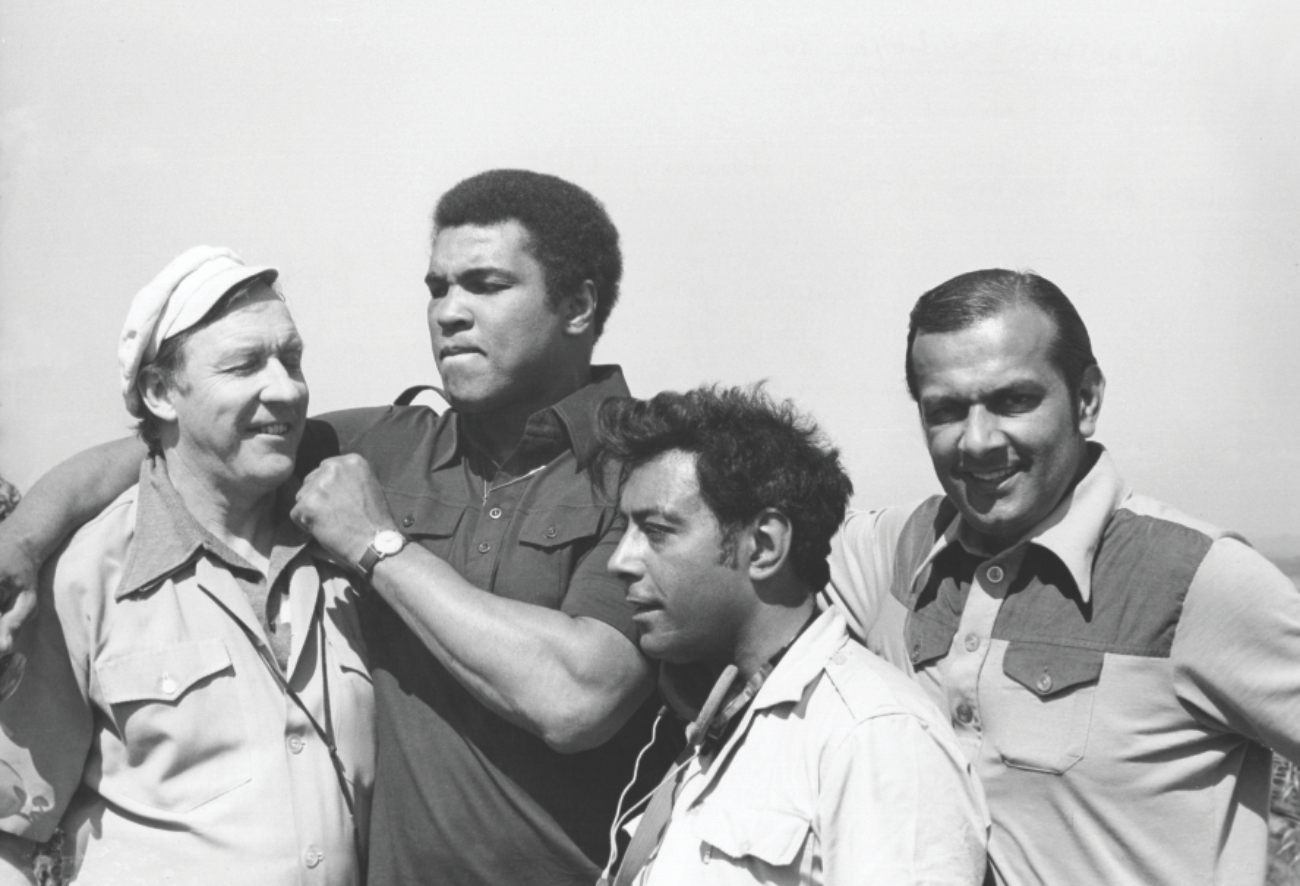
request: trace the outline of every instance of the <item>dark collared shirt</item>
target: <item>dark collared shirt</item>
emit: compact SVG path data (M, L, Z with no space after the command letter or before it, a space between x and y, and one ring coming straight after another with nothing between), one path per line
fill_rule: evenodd
M608 743L591 751L563 755L483 707L434 657L389 608L371 594L367 625L376 688L380 747L369 869L371 886L432 881L476 884L529 883L591 886L603 865L617 794L630 777L635 753L648 735L654 707L650 702ZM518 450L499 470L474 446L464 417L451 412L439 416L426 407L386 407L327 414L326 439L311 439L303 468L336 449L366 456L383 486L391 512L408 536L448 562L467 580L492 594L605 622L636 642L622 583L605 568L624 531L613 500L594 486L586 469L595 449L593 414L601 401L629 393L617 367L593 367L591 383L556 405L532 415Z

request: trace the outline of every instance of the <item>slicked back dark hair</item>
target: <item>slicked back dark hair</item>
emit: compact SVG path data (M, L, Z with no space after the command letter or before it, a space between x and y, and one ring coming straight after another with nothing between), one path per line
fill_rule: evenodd
M758 384L748 389L707 386L684 392L664 392L647 401L621 397L604 402L599 412L597 432L601 445L601 461L620 460L622 482L634 469L667 452L679 450L695 455L700 494L728 538L734 539L737 531L766 508L776 509L790 519L793 528L790 560L796 576L815 590L828 583L830 542L843 520L853 486L840 461L838 450L830 446L813 421L799 414L791 401L774 402Z
M912 349L917 334L957 332L1019 305L1033 306L1046 315L1055 328L1055 337L1049 349L1049 358L1061 375L1076 407L1085 371L1091 366L1097 365L1086 326L1068 297L1052 282L1029 271L990 269L962 274L923 294L914 306L910 316L906 356L906 376L909 392L914 400L919 398L918 381L912 359Z
M544 269L548 295L552 303L575 291L588 279L595 285L597 297L594 318L594 332L597 339L603 332L605 322L618 299L622 267L618 232L602 204L586 190L557 177L524 170L498 169L469 177L446 192L435 207L433 219L434 235L445 229L466 225L489 226L516 220L530 233L529 250Z

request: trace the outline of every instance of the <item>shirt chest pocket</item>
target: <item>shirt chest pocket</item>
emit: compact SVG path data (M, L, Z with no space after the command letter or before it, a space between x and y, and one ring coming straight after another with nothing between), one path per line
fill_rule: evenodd
M155 648L99 661L95 667L99 686L121 740L121 748L104 745L104 774L100 792L110 797L115 791L157 810L185 813L249 781L250 773L245 727L232 661L224 643L216 638Z
M1059 774L1069 769L1084 756L1104 654L1102 650L1013 641L1007 648L1002 664L1003 677L988 690L993 697L981 696L980 705L991 717L985 721L992 740L1006 765L1016 768Z
M553 608L559 608L568 589L569 581L580 560L595 547L601 532L604 509L596 505L588 506L573 505L554 507L521 515L517 548L501 559L495 589L496 593Z
M761 882L786 883L799 883L796 866L812 828L809 819L795 811L705 802L693 812L693 831L701 843L702 861L709 864L735 864L756 874Z

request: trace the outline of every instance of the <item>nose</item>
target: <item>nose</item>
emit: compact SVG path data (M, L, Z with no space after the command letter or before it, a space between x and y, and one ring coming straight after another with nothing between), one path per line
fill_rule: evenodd
M428 310L428 319L431 335L449 334L472 325L472 314L469 309L465 290L460 285L452 284L443 295L437 298L431 298Z
M635 582L642 574L639 557L635 555L636 543L634 538L636 532L634 527L630 527L623 536L607 564L607 569L612 575L629 584Z
M277 358L271 358L266 364L262 397L263 402L295 403L306 400L308 394L308 388L304 378L299 370L289 368Z
M969 410L962 431L960 446L963 455L979 458L1005 445L1005 438L1000 428L997 417L982 405L976 405Z

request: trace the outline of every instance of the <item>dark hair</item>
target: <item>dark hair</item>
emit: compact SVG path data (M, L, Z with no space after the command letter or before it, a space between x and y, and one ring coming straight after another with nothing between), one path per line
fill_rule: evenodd
M515 220L530 233L530 251L544 269L549 299L556 304L561 296L575 292L588 279L595 285L597 300L594 319L595 338L599 338L618 297L622 266L618 232L602 204L587 191L558 177L522 170L499 169L480 173L457 184L440 198L433 214L434 235L444 229L465 225L488 226Z
M1075 307L1061 290L1050 281L1029 271L1018 272L1000 269L990 269L966 273L953 278L923 294L911 311L905 359L907 385L913 400L919 399L918 382L912 360L912 349L915 338L922 333L946 333L960 331L1021 304L1031 305L1044 313L1055 327L1055 337L1049 349L1049 358L1063 378L1073 403L1077 401L1085 372L1089 367L1097 365L1087 330Z
M181 374L185 366L184 346L195 334L229 312L258 285L267 285L279 295L280 291L274 280L272 271L239 283L222 296L196 324L164 340L152 361L140 367L135 383L142 395L147 372L161 380L165 388L175 390L180 388ZM162 455L161 433L163 424L148 408L141 396L142 415L135 426L136 433L147 444L149 455Z
M839 460L838 450L830 446L814 423L799 414L790 400L775 403L758 384L748 389L706 386L683 393L664 392L647 401L620 397L605 402L599 410L597 433L601 446L601 460L620 459L623 482L635 468L669 451L680 450L695 455L700 493L729 539L746 523L764 509L773 508L788 517L794 527L790 558L796 576L816 590L828 583L830 542L843 520L852 485Z

